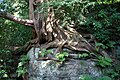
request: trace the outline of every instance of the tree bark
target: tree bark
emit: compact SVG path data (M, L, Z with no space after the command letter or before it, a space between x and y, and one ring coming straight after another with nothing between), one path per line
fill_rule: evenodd
M32 27L35 26L33 24L33 20L24 19L18 18L9 13L8 13L4 11L0 11L0 17L13 21L17 23L21 24Z

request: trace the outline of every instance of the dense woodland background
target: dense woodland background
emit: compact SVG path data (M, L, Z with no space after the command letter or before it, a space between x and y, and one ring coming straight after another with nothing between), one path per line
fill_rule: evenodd
M61 28L65 30L75 30L94 47L95 50L87 49L91 52L87 52L87 54L92 53L92 56L90 55L83 54L83 57L91 59L95 58L98 62L98 67L100 67L104 68L103 72L105 72L108 68L111 72L105 73L107 77L106 79L99 79L102 80L108 80L108 78L111 80L119 80L120 78L120 64L119 66L120 60L120 51L116 54L115 50L119 45L120 47L120 0L55 0L47 1L47 0L42 2L45 2L41 4L38 4L37 9L34 10L31 14L35 13L39 13L44 14L45 20L46 18L49 13L48 9L51 8L53 13L54 11L55 19L59 20L59 24L56 24ZM0 79L5 80L11 80L16 79L11 77L12 75L10 74L17 74L20 80L21 80L20 77L24 75L27 71L25 66L28 60L26 53L29 49L27 51L23 46L27 43L33 39L38 36L36 31L34 27L31 27L31 25L26 25L26 27L23 21L23 23L12 20L5 15L9 13L13 15L18 18L26 20L27 19L31 19L30 16L30 9L31 11L29 0L2 0L4 1L0 1ZM101 50L106 52L108 57L106 59L106 55L100 53ZM42 39L38 39L42 42L37 42L41 44L40 45L45 43L47 45ZM46 40L46 42L50 42L51 39ZM75 34L76 39L72 40L77 40L77 36ZM18 63L22 63L20 67ZM37 0L34 2L38 3L36 2L40 0ZM56 30L58 29L54 28L52 28ZM97 52L99 53L101 54L97 54ZM70 27L65 27L68 26ZM57 50L56 53L58 52Z

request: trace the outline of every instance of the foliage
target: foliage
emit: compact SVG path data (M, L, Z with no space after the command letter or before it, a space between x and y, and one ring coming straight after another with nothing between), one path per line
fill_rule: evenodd
M89 56L88 53L83 53L81 54L80 52L79 57L80 58L85 58Z
M65 58L68 57L68 53L66 52L60 52L62 53L58 53L55 55L57 59L58 59L62 62L65 61Z
M18 77L21 76L23 76L26 72L27 74L27 70L26 65L29 60L28 56L26 55L22 55L20 59L20 61L17 68L16 72L18 73Z
M78 78L81 80L93 80L91 76L89 75L82 75Z
M105 77L98 78L98 80L100 79L100 80L116 80L119 79L120 76L119 75L120 74L120 67L119 67L120 62L119 61L116 61L114 63L111 58L108 58L108 57L102 57L102 56L100 56L98 58L97 66L99 66L102 71L102 73L107 76ZM112 63L113 62L113 63Z
M81 80L113 80L111 78L107 76L97 77L95 78L89 75L82 75L78 78Z
M84 15L83 17L84 12L87 12L87 9L86 8L94 4L94 2L89 2L89 0L83 0L85 1L77 0L52 0L50 1L45 3L40 7L40 11L43 6L45 9L49 7L52 7L53 9L54 14L55 12L55 18L60 20L60 25L63 27L73 24L74 26L74 24L77 25L82 24L84 20ZM42 12L41 10L40 12Z
M11 54L10 50L4 49L0 49L0 79L2 79L6 78L6 80L9 79L10 74L7 74L11 72L11 66L14 61L12 58L12 54L11 56L10 52Z
M0 79L8 77L6 69L6 66L1 64L0 65ZM1 58L0 63L3 63L3 60Z
M28 9L29 11L28 6L29 8L28 4L28 0L3 0L0 6L0 10L2 10L15 15L15 16L24 18L28 18L28 11L29 13Z
M117 61L114 63L113 64L111 67L103 69L103 73L108 76L115 80L118 79L119 79L120 75L119 76L120 72L120 67L119 66L120 62L118 61Z
M108 69L107 71L106 69L106 74L113 78L114 78L120 75L113 69Z
M16 23L2 18L0 18L0 61L1 59L0 64L0 78L3 80L5 79L3 77L7 75L9 77L7 78L12 77L10 76L12 71L15 71L12 69L17 69L13 66L16 66L12 63L14 63L14 59L12 53L14 53L14 52L10 50L11 46L18 46L16 47L22 46L28 41L31 39L32 31L32 29L30 28ZM0 5L0 10L2 10L10 13L17 17L24 18L28 18L28 5L26 1L27 0L3 0L2 4L1 2ZM6 79L8 80L10 79Z
M118 74L120 74L120 67L119 67L120 62L119 61L116 61L116 63L113 64L114 70L115 72L117 72ZM120 75L119 76L120 76Z
M111 58L99 56L98 59L97 65L103 67L104 68L112 65L111 61L112 63L112 59Z
M104 44L100 42L96 42L95 45L96 50L99 51L100 48L104 49L113 48L114 48L114 45L117 44L115 41L109 41L108 43Z
M42 49L39 53L40 53L41 57L46 57L48 53L49 54L54 52L50 49L48 50L45 49Z
M0 44L3 44L1 45L0 46L0 47L4 47L6 44L7 48L9 46L15 46L19 45L20 46L25 44L31 37L30 35L33 35L30 33L31 29L32 28L28 28L22 25L20 25L10 21L2 19L0 19L0 23L1 21L0 26L0 31L1 29L0 36Z
M119 2L120 0L92 0L95 1L100 4L110 4L115 2Z
M21 46L25 44L26 42L30 40L32 34L31 33L31 28L24 26L8 20L1 18L0 19L0 45L1 43L0 48L2 47L3 48L5 46L13 46L17 45ZM23 18L28 18L28 7L27 2L24 2L27 0L3 0L3 1L0 6L0 10L2 10L10 13L14 15L15 16Z
M111 80L113 79L107 76L102 76L104 77L101 77L95 80Z
M114 6L116 4L109 6L106 8L104 7L107 7L103 5L103 7L99 7L97 6L93 9L89 11L97 11L92 13L92 14L90 13L86 21L87 26L87 30L91 33L94 34L94 35L98 40L100 42L106 46L107 47L113 47L114 43L115 45L118 39L119 41L120 34L119 36L120 32L120 27L119 23L120 19L119 15L120 17L120 12L117 10L119 9Z
M107 48L104 44L97 42L96 41L95 46L95 47L98 52L100 48L105 49Z

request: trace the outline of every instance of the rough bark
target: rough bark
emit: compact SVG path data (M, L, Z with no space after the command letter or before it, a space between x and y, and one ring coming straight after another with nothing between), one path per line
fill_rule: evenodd
M9 13L8 13L4 11L0 11L0 17L13 21L17 23L22 24L28 26L33 26L33 20L24 19L18 18Z

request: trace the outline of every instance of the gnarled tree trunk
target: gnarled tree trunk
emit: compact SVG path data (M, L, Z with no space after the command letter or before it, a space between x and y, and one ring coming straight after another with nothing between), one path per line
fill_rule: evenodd
M39 47L43 49L44 48L57 47L56 51L54 52L56 53L60 52L62 49L62 47L64 47L68 48L72 50L82 51L91 52L98 53L102 54L102 52L96 51L96 50L87 40L83 38L81 34L79 34L76 30L72 28L67 26L67 30L64 30L66 29L60 27L59 22L59 20L55 19L54 15L54 11L53 13L52 8L48 8L48 13L47 18L45 17L43 13L39 13L39 11L37 11L40 6L40 5L37 4L39 3L41 4L45 2L44 0L29 0L29 16L32 21L33 19L34 25L34 29L36 33L36 37L35 38L32 42L38 44Z

